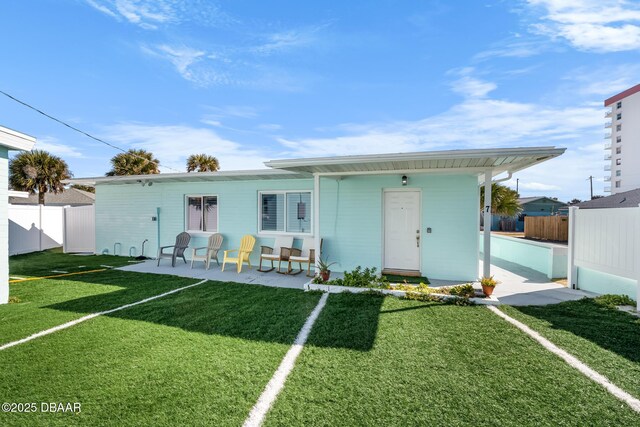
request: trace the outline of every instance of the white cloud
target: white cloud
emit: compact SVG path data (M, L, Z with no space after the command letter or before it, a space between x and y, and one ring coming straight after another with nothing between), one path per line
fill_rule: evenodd
M219 10L217 6L208 0L84 0L88 5L100 12L122 22L127 22L148 30L155 30L168 24L177 24L187 21L192 21L206 25L211 25L236 22L235 20Z
M268 124L260 124L258 127L259 129L267 131L275 131L280 130L282 129L282 125L270 123L266 123Z
M258 109L254 107L250 106L242 105L227 105L225 106L206 106L207 110L210 111L207 115L208 118L216 119L232 117L235 118L242 118L247 119L254 118L258 116Z
M222 84L227 84L232 81L224 72L217 71L215 67L211 66L210 56L205 51L193 48L185 45L173 46L164 44L155 46L147 45L142 45L141 48L143 52L149 55L163 59L170 62L184 79L200 86L210 86Z
M602 99L612 96L635 85L640 74L640 64L635 63L624 63L626 64L608 65L586 68L579 68L572 71L566 75L563 79L571 84L570 92L588 96L596 96Z
M531 29L536 33L548 36L554 39L561 38L567 40L571 45L580 50L600 52L615 52L635 50L640 49L640 5L637 1L617 0L527 0L528 5L535 10L542 11L539 22L532 24Z
M69 158L79 158L84 157L82 153L76 148L66 144L61 143L57 138L44 136L46 137L40 137L38 138L34 148L39 150L43 150L60 157L64 159Z
M484 81L472 76L474 69L472 68L465 68L457 72L461 77L453 82L451 85L452 90L466 98L483 98L498 87L495 83Z
M269 55L280 52L312 45L317 41L317 33L327 26L325 25L295 29L282 32L273 33L266 36L266 40L263 44L250 48L250 51L263 55Z
M516 58L525 58L537 55L549 50L549 48L546 44L536 40L515 40L512 39L495 44L490 48L475 55L473 59L479 61L497 57Z
M125 20L142 28L147 29L157 29L159 25L177 20L176 10L171 1L161 0L86 0L87 4L99 11L118 20Z
M214 155L220 162L221 170L234 170L264 168L263 162L268 160L267 156L256 150L250 149L236 142L223 138L210 128L201 128L182 125L160 125L136 123L121 123L109 127L106 131L106 138L114 143L131 148L139 148L151 151L159 159L161 164L179 170L185 170L186 159L190 154L203 153Z
M525 103L487 97L467 97L460 103L439 114L415 121L401 121L367 124L343 124L333 130L333 136L312 138L281 138L277 140L287 149L286 155L290 157L306 157L340 155L424 151L440 149L454 149L556 145L569 148L560 158L536 166L518 174L524 194L546 192L565 198L585 197L583 180L590 175L603 176L603 164L602 126L604 122L601 105L586 104L568 107L561 107L539 103ZM469 91L468 94L485 95L484 91Z

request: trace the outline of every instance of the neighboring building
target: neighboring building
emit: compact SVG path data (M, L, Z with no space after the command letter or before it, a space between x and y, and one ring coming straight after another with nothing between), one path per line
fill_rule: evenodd
M637 189L619 193L609 196L583 202L576 205L574 205L581 209L593 209L637 207L640 205L640 188Z
M0 200L8 200L9 193L8 186L8 157L9 150L16 150L27 151L32 149L35 143L35 138L13 130L0 126ZM1 202L0 205L0 304L4 304L8 302L9 296L9 290L8 279L9 275L8 260L8 203Z
M359 265L386 271L399 271L441 279L475 281L479 274L479 187L488 179L507 172L513 173L562 154L566 149L549 147L466 150L279 160L267 162L268 169L258 170L103 177L68 180L72 183L96 186L96 253L110 253L116 242L124 248L135 247L140 254L142 242L148 240L148 249L173 244L178 233L186 231L192 234L192 247L203 246L211 233L218 232L224 235L223 249L236 249L242 236L248 233L257 237L256 247L272 245L276 235L286 234L295 237L294 246L300 247L300 239L306 236L315 236L317 254L322 239L322 257L337 264L331 270L348 271ZM259 248L251 256L252 263L258 264ZM489 267L490 248L483 255Z
M605 133L605 161L606 159L605 171L610 171L610 175L605 175L605 191L614 194L640 188L640 83L604 101L605 107L610 108L605 112L605 117L611 120L605 123L605 127L611 132Z
M500 217L496 216L493 221L492 228L493 231L513 231L524 232L524 218L527 216L548 216L562 214L567 214L568 204L549 197L524 197L517 200L523 210L517 218Z
M59 193L45 193L45 206L80 206L93 205L95 202L95 194L90 192L73 188L69 188ZM9 203L13 205L38 205L39 203L38 194L30 194L27 198L21 197L9 197Z

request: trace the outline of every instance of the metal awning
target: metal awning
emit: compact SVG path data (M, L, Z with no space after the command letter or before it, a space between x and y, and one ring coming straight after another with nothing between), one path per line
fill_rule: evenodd
M479 175L491 168L494 176L507 171L513 173L539 163L556 157L564 153L565 148L547 147L526 147L524 148L514 148L454 150L391 154L361 155L315 158L272 160L264 164L272 168L302 173L329 175L356 175L393 173L430 172L461 173Z
M111 176L105 177L75 178L63 181L66 184L74 184L92 186L99 184L143 184L157 182L175 182L228 181L266 180L289 179L310 179L311 175L304 173L293 172L284 170L262 169L257 170L224 171L214 172L171 173L165 173L148 175Z

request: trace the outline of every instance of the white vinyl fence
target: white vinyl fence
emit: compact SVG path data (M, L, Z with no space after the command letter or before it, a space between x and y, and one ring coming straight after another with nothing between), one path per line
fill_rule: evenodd
M568 282L571 287L589 290L599 293L617 293L634 294L640 311L640 208L580 209L572 207L569 212ZM635 293L631 290L635 285Z
M84 252L95 253L95 207L91 204L90 206L66 207L64 213L64 253L72 252L79 253Z
M44 250L57 247L64 246L66 252L94 252L95 246L95 223L94 206L67 207L57 206L10 205L8 207L9 231L9 255L14 255Z
M8 209L9 231L9 255L13 255L43 250L62 246L63 242L63 207L51 206L13 205L9 204Z

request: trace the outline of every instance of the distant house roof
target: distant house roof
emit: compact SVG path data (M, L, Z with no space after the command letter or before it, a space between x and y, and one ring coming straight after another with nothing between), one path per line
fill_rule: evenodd
M544 200L548 200L551 202L565 206L569 206L567 204L558 200L547 197L541 196L543 197L529 197L519 198L518 201L519 204L522 205L536 201Z
M49 193L45 193L45 205L52 206L72 206L91 205L95 203L95 194L85 191L71 188L57 194ZM9 203L16 205L38 205L38 194L30 194L28 198L16 197L9 197Z
M637 189L615 194L610 196L604 197L583 202L575 205L581 209L616 208L637 207L640 203L640 188Z

